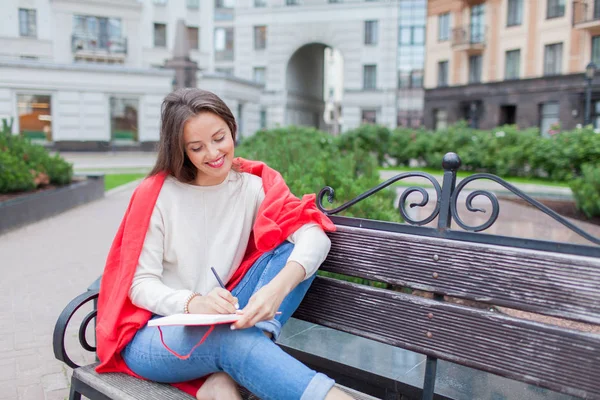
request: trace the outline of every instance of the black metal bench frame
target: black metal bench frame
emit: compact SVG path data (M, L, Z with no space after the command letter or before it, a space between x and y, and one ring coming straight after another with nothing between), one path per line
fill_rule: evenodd
M459 298L587 323L600 324L600 247L516 238L478 233L490 227L498 218L500 207L495 195L489 191L477 190L467 195L466 206L470 212L486 212L471 206L475 196L486 196L493 205L489 219L480 226L469 226L462 221L457 210L458 196L467 184L478 179L488 179L496 182L525 201L596 245L600 245L600 239L592 236L510 184L494 175L482 173L473 175L456 184L456 172L461 165L457 154L448 153L443 160L444 175L441 187L433 176L419 172L402 173L340 207L328 210L323 204L325 196L332 204L335 190L327 186L318 195L317 206L333 220L339 230L331 235L332 249L321 270L382 282L388 285L430 292L432 299L392 290L375 288L319 276L293 317L418 352L427 356L423 387L415 387L286 346L282 348L311 367L327 374L343 385L382 399L419 398L426 400L448 398L435 393L436 368L438 358L563 393L586 398L600 398L600 366L600 336L506 316L445 301L449 297ZM400 197L399 210L407 224L400 224L336 216L340 212L398 181L410 177L422 177L430 182L437 195L434 211L426 219L414 221L405 209L408 194L420 192L422 201L409 207L423 207L429 202L429 194L421 187L408 187ZM78 367L68 356L63 345L66 327L74 312L84 304L97 298L97 290L90 290L70 302L57 321L53 341L55 357L74 369ZM109 398L95 388L83 383L74 375L71 390L73 400L82 394L93 399ZM85 332L97 313L93 311L84 318L79 330L79 340L84 349L92 352L96 349L85 340ZM450 230L452 220L465 231ZM422 227L436 218L437 228ZM359 297L371 303L367 309ZM533 351L537 358L527 357Z

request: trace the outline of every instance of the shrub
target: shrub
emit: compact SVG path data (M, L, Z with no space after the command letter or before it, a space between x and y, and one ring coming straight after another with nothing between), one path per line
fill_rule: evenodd
M557 181L566 181L581 173L581 165L600 161L600 135L596 134L590 127L563 132L556 131L551 137L541 137L538 128L520 130L514 126L503 126L487 131L469 128L463 121L440 131L431 131L420 129L397 128L387 135L383 127L367 126L346 132L337 139L342 149L364 150L376 154L380 166L386 165L390 160L397 165L408 165L411 160L416 160L427 168L440 169L443 157L447 152L455 152L461 157L462 163L461 170L487 172L507 177L512 176L524 176L551 179Z
M289 127L257 132L254 136L243 141L236 150L237 155L250 159L263 161L281 173L294 194L300 196L309 193L318 193L324 186L330 186L335 189L335 203L330 207L336 207L356 197L379 184L379 175L377 162L373 156L361 149L341 151L336 142L330 135L312 128L293 127ZM382 191L354 205L342 214L350 216L390 221L400 221L400 213L393 208L394 193L391 189Z
M581 169L581 176L571 182L570 186L574 195L578 209L585 213L586 216L590 218L600 216L600 165L584 164Z
M352 130L347 131L336 139L337 144L342 151L354 151L361 150L375 155L379 165L383 165L386 161L386 155L388 155L391 135L390 130L385 126L366 124Z
M8 125L3 121L3 131L0 135L0 151L4 155L2 159L3 168L0 172L0 181L4 182L0 187L0 193L35 189L36 186L50 183L58 185L63 185L71 182L73 173L72 165L57 155L51 156L45 148L39 145L33 144L27 138L11 134ZM33 186L22 182L31 180ZM28 174L28 179L23 178Z

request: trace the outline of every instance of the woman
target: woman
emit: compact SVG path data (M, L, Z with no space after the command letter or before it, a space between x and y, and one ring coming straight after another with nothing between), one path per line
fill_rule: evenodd
M297 308L329 250L330 242L323 230L334 230L333 224L314 207L314 194L300 200L292 196L280 175L261 163L234 158L236 123L228 107L215 94L197 89L180 89L167 96L163 102L161 134L157 163L150 175L136 190L111 249L103 277L98 307L97 340L99 359L98 372L123 372L146 379L173 384L201 399L240 399L236 381L263 399L349 399L347 395L333 386L333 380L308 368L281 350L275 343L282 326ZM240 313L240 319L231 326L197 327L163 327L161 331L145 324L149 319L178 313L229 314ZM211 268L227 283L228 290L221 288Z

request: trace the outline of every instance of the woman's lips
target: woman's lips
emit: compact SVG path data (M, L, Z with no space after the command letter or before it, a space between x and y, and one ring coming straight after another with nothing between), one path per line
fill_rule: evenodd
M208 162L206 163L209 167L214 168L219 168L223 166L225 160L225 156L222 156L217 160L213 162Z

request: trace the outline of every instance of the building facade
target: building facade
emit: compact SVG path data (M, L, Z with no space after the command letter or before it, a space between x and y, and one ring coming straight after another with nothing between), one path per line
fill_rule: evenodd
M539 126L543 135L556 128L571 129L584 122L586 82L584 73L591 60L600 66L600 1L534 0L429 0L427 15L427 28L424 119L426 127L440 129L459 120L467 120L472 126L487 129L506 124L515 124L520 127ZM592 123L596 120L597 109L600 113L600 98L592 94ZM592 92L599 89L597 82L592 82Z
M13 130L61 149L151 148L158 139L161 100L176 85L188 86L191 81L177 82L177 76L169 66L181 37L178 27L182 23L190 61L195 63L195 80L198 87L213 91L224 99L238 120L241 137L251 135L259 129L292 124L313 126L338 132L366 123L419 126L422 120L426 0L4 0L0 6L0 118L15 116Z

